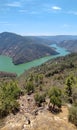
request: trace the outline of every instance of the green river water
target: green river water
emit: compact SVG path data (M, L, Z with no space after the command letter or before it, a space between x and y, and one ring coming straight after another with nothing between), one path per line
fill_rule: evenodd
M2 71L16 73L18 76L22 74L24 71L36 66L40 65L51 59L61 56L64 56L70 53L65 49L60 47L59 47L55 44L51 45L50 46L56 49L56 51L60 53L60 54L52 56L47 56L33 61L26 63L18 65L14 65L12 62L12 59L6 56L1 55L0 58L0 71Z

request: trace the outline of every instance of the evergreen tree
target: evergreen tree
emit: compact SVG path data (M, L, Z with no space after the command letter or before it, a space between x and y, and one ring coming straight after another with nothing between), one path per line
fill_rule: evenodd
M50 103L52 103L52 110L55 111L55 109L57 106L59 110L60 109L62 105L61 95L62 95L61 89L57 88L58 87L53 87L50 91L49 93Z

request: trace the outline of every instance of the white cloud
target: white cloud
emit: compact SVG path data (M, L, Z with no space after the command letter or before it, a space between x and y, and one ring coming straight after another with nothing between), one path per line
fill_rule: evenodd
M39 14L39 12L33 11L31 11L30 14Z
M28 11L29 10L21 9L23 10L19 10L19 12L23 13L27 13Z
M52 6L52 8L51 6L52 10L61 10L62 8L58 6Z
M14 2L6 4L6 6L13 7L21 7L21 5L22 7L21 2Z
M41 13L36 11L31 11L23 9L19 10L20 13L32 14L33 15L36 14L34 15L39 14Z
M9 26L16 26L21 24L16 23L18 24L6 22L2 21L1 23L0 21L0 25Z

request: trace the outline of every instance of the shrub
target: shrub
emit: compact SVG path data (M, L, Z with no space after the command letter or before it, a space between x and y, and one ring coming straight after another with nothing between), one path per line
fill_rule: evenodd
M62 94L61 89L57 88L58 87L53 87L50 91L49 93L50 103L52 103L53 107L52 105L52 110L55 111L55 108L58 107L58 109L61 108L62 104L61 96Z
M69 113L68 120L72 123L77 126L77 106L73 105L69 110Z
M36 95L34 96L36 104L40 107L43 102L45 102L45 94L39 95L41 94L36 93L38 94L34 94Z
M28 81L26 85L26 90L28 95L34 92L34 86L33 82L29 81Z
M66 97L67 95L67 100L69 103L73 103L73 96L72 98L73 94L73 91L74 87L73 87L75 84L75 77L73 76L69 76L66 80L66 86L67 84L65 91Z
M11 82L7 83L3 83L0 87L0 118L4 118L3 117L8 115L8 114L12 112L13 113L15 114L19 109L19 104L16 99L18 98L20 94L20 90L17 85L18 84L14 82Z

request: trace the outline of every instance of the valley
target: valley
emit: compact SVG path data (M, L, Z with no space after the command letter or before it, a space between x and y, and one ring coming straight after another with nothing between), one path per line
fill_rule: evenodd
M65 89L66 83L65 83L68 78L69 78L73 79L72 88L73 95L70 97L73 98L74 94L77 95L77 89L76 91L77 85L77 54L71 54L66 56L55 58L57 59L50 60L47 62L41 65L31 69L22 74L20 77L12 79L11 77L7 78L9 77L0 78L0 84L3 84L4 87L3 91L7 90L5 94L7 94L9 91L9 94L6 98L5 103L7 103L6 106L9 109L5 109L8 110L4 112L6 112L10 109L11 110L9 106L11 105L11 104L7 106L7 104L12 102L13 104L13 101L9 102L10 99L11 94L16 94L18 93L17 86L21 89L22 94L16 101L20 104L19 111L16 113L9 113L3 121L0 120L0 130L24 130L48 130L54 129L56 130L60 129L61 130L76 130L77 128L77 127L68 121L69 110L71 105L68 101L67 103L68 97L67 98L66 95ZM62 105L61 110L59 113L53 112L51 108L49 111L49 98L48 94L56 85L56 89L61 89L62 93L62 96L60 97L62 101ZM44 96L45 93L45 102L40 103L41 106L38 106L38 101L36 105L35 95L37 95L38 94ZM15 90L13 90L13 88L14 86ZM0 95L2 94L0 90ZM52 102L50 105L52 106ZM27 88L30 87L30 89ZM10 93L11 92L13 93L10 94ZM9 101L8 98L10 98ZM10 89L10 91L9 90L7 89ZM11 86L11 90L10 88ZM30 120L30 124L29 122Z
M0 130L77 130L77 0L0 0Z
M26 43L22 43L23 39L23 37L9 33L9 39L8 37L8 33L3 33L2 32L1 40L3 36L7 38L4 39L3 46L1 43L0 50L1 48L0 63L0 105L0 130L33 130L52 130L50 129L57 130L71 130L76 130L77 128L77 120L75 114L76 116L77 107L76 103L77 99L77 54L75 50L77 46L76 41L75 43L75 47L74 45L72 49L71 42L69 42L69 45L68 44L68 40L67 38L67 42L62 41L58 41L58 42L50 37L26 37L27 41L27 46L28 44L30 45L25 47ZM30 61L26 60L26 61L21 58L24 54L24 59L31 50L30 56L31 55L32 56L33 60L29 59ZM34 56L38 47L39 45L40 47L38 51L43 52L40 57L36 55L36 58L33 58L33 54ZM16 53L17 55L18 60L17 62L17 58L15 63L13 58L16 58ZM23 51L23 48L30 49L32 49L27 51ZM9 44L5 41L10 41ZM69 47L70 44L70 47L67 48L67 44L68 45ZM25 41L25 37L24 36L24 41ZM10 39L10 37L12 38L14 39ZM43 49L47 49L45 50L43 51ZM21 50L20 52L19 54L19 50ZM63 35L62 38L64 38ZM73 45L74 40L72 44ZM66 45L64 44L67 43Z
M16 73L18 76L22 74L23 73L25 73L23 72L33 67L39 66L40 65L48 61L49 60L53 59L60 56L64 56L70 53L66 50L66 49L58 47L56 44L52 44L51 46L50 44L50 47L55 49L57 53L58 51L58 54L52 56L48 56L35 60L32 61L27 63L16 65L15 66L12 62L12 59L6 56L2 56L1 54L0 59L0 71L11 72L12 73Z
M37 38L26 37L12 33L6 32L4 32L0 34L0 55L4 55L9 57L12 58L12 62L16 65L29 62L40 58L43 57L47 56L54 55L58 54L55 50L49 47L48 45L44 44L44 43L43 39L39 38L35 37ZM45 41L48 42L48 41L49 40Z

